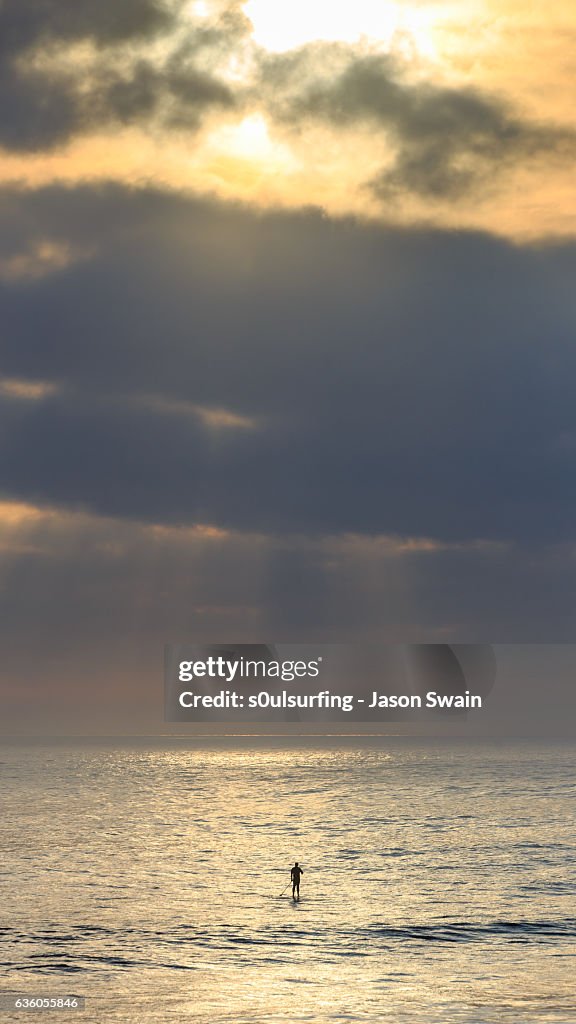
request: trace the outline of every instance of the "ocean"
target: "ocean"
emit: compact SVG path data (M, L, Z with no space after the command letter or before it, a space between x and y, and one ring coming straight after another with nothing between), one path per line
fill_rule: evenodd
M573 747L541 743L450 743L332 737L323 739L167 741L6 744L0 751L2 786L0 906L2 1021L38 1020L39 1013L9 1010L7 992L30 997L84 996L85 1010L53 1010L43 1019L160 1024L167 1022L389 1022L395 1024L575 1024L576 878ZM299 904L283 891L295 859L304 869Z

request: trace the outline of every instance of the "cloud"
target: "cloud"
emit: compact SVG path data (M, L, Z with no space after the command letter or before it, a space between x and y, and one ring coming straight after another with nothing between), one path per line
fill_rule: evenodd
M394 55L365 53L337 44L313 44L286 55L264 57L262 64L264 82L269 91L271 110L279 122L301 129L312 123L325 123L340 132L347 129L379 130L391 150L391 163L366 184L383 201L408 192L431 200L456 200L489 183L506 168L534 160L573 159L576 148L576 135L566 128L533 122L523 117L501 99L468 86L448 86L424 79L408 79L406 66Z
M123 124L150 123L157 114L164 126L197 129L205 112L212 108L234 108L236 99L230 87L213 75L174 60L158 70L142 60L127 74L113 76L97 89L91 99L95 121L115 120Z
M138 401L143 407L163 414L172 415L180 419L192 417L199 421L202 425L212 431L231 430L254 430L258 427L257 421L222 408L208 407L184 401L172 400L157 396L144 396L139 397Z
M38 237L31 245L13 253L8 257L0 261L0 280L11 282L25 281L50 275L66 268L69 264L82 258L86 255L80 249L73 250L68 246Z
M15 0L3 0L1 12L2 40L2 52L9 53L20 52L31 47L40 40L59 39L70 41L81 39L94 39L100 46L153 36L169 28L174 19L169 4L160 0L124 0L120 6L105 0L96 6L88 0L77 0L72 7L63 0L27 0L26 4Z
M57 387L52 383L40 381L9 379L0 379L0 394L19 400L30 401L34 401L41 400L57 391Z
M55 148L75 136L115 125L143 124L150 129L161 126L195 131L208 111L234 107L236 98L220 72L231 50L247 32L249 25L237 4L231 3L222 11L217 3L212 5L212 18L195 20L183 2L169 4L158 0L129 0L120 4L111 2L67 4L61 0L50 0L22 3L17 0L7 0L0 7L0 145L7 150L30 152ZM161 44L155 53L151 48L151 43Z
M37 402L2 398L1 473L5 497L157 524L211 523L218 528L282 535L395 535L444 542L546 543L573 540L572 449L557 441L576 429L571 383L576 369L572 344L576 315L572 285L576 251L571 245L521 248L479 234L385 228L325 218L318 212L257 215L246 210L177 196L112 187L98 190L53 188L32 193L5 192L0 198L3 255L32 243L36 234L61 244L91 248L92 255L46 277L2 285L4 344L0 372L9 379L52 382L59 390ZM228 417L226 429L213 430L206 409Z
M72 14L64 0L24 3L8 0L0 8L0 146L13 155L53 151L80 137L138 127L152 139L189 138L204 125L227 119L237 125L244 116L258 113L273 132L306 133L312 128L329 128L331 153L347 151L354 133L370 140L369 157L370 171L356 201L374 210L374 199L388 206L401 199L423 200L430 208L491 192L512 172L524 172L538 180L542 167L563 174L575 157L574 129L530 118L500 95L467 85L447 85L434 77L434 70L403 59L397 50L385 55L367 44L313 43L283 54L269 54L256 45L241 0L212 1L204 18L183 0L133 0L129 3L78 4ZM312 131L305 169L311 171L320 143ZM334 173L349 173L358 193L357 173L340 163Z

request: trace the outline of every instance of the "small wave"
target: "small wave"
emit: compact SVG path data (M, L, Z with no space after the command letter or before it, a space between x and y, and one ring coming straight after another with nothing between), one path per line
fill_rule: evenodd
M484 924L476 924L465 922L447 923L440 925L418 925L399 927L376 925L364 931L367 937L371 935L390 939L415 939L424 941L457 942L483 941L488 937L499 937L506 936L516 939L525 937L527 942L530 937L576 937L576 920L569 919L562 921L496 921Z
M43 973L53 972L64 973L78 973L87 971L89 968L66 962L56 962L44 963L35 965L34 970ZM22 965L14 969L23 970L28 970L31 968Z

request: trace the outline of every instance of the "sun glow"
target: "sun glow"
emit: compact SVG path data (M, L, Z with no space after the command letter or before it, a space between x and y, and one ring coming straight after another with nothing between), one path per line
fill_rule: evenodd
M224 154L242 164L245 171L248 165L261 167L266 166L269 170L289 172L297 166L295 159L286 146L271 139L265 118L260 113L254 113L245 117L238 124L221 126L209 135L206 145L208 150L214 155Z
M273 145L269 137L266 121L260 114L253 114L244 118L239 124L223 128L217 133L223 146L227 151L246 158L261 159L268 158L273 155Z
M260 45L271 51L281 52L318 40L354 43L365 39L380 43L387 48L408 38L419 55L431 58L435 56L434 27L438 17L438 10L434 4L422 8L388 0L357 0L350 4L339 4L331 0L316 0L312 3L301 0L294 0L289 4L267 0L248 0L243 9L252 22L254 39Z

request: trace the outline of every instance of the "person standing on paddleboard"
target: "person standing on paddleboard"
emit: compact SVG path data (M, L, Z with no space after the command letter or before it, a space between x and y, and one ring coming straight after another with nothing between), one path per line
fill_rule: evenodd
M303 869L299 865L296 861L291 870L292 892L292 897L299 900L300 878L303 873Z

